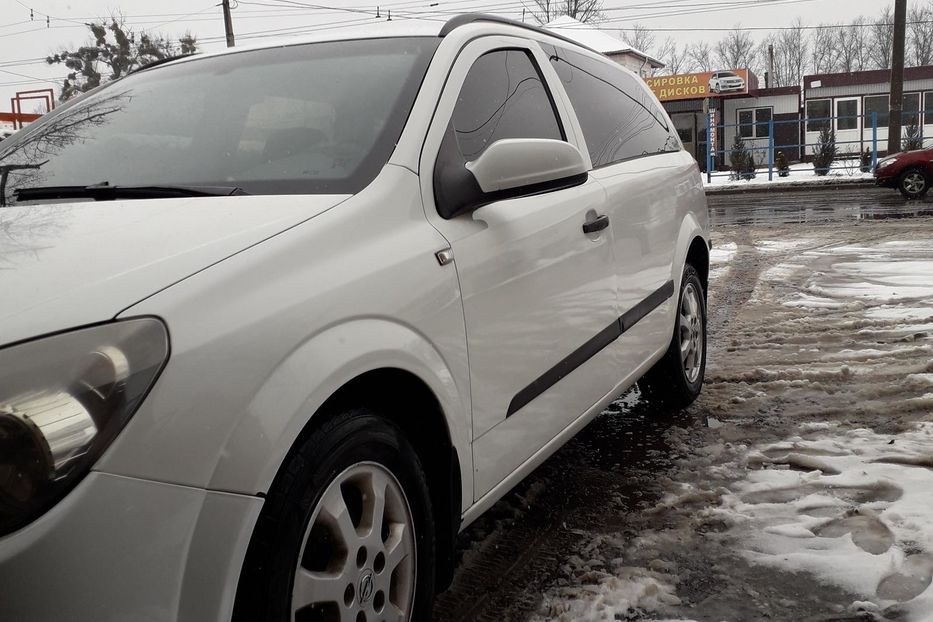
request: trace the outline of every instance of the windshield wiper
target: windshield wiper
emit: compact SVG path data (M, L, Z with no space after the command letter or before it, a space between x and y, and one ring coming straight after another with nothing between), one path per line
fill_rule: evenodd
M174 186L170 185L130 186L110 185L106 182L84 186L57 186L22 188L13 191L17 201L25 201L90 198L96 201L103 201L121 199L137 199L245 195L249 194L238 187L230 186Z

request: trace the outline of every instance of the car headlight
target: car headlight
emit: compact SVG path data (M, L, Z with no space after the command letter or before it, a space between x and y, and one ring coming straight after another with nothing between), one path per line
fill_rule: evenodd
M876 170L879 170L897 162L897 158L889 158L878 162L876 166Z
M162 322L153 318L138 318L59 334L0 349L0 537L33 521L64 496L85 474L130 418L152 386L168 357L169 345L167 330Z

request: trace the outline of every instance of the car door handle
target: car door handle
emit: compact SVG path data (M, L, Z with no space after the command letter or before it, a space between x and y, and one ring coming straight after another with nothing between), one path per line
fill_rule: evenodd
M594 220L583 225L583 232L587 234L599 232L609 226L609 217L606 215L600 215Z

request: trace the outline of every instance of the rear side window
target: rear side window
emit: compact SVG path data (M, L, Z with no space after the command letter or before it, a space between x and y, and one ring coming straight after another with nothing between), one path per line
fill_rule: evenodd
M670 127L666 117L648 90L642 87L637 78L623 71L578 53L548 45L543 45L567 92L581 125L593 166L598 167L638 157L659 153L678 151L682 148L674 128Z
M511 138L542 138L563 140L563 135L549 94L537 69L528 53L521 50L500 50L485 54L475 61L465 80L452 116L452 123L460 153L467 162L474 160L494 141Z
M439 151L434 173L434 189L438 213L445 218L451 218L465 211L473 199L482 193L475 180L465 167L466 163L476 160L494 142L504 139L520 138L565 139L551 96L531 55L525 50L505 49L486 53L475 61L465 79Z

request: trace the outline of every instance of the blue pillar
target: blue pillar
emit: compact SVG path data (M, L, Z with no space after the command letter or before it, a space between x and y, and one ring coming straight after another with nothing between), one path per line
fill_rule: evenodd
M872 117L872 159L871 164L872 170L873 172L877 163L877 112L872 112L871 119Z
M769 181L773 181L774 155L774 127L773 118L770 118L768 125L769 136L768 155L768 177Z
M706 118L706 141L707 145L706 156L706 165L707 179L708 183L711 183L713 160L713 152L715 147L712 143L712 132L710 120L711 118L711 113L707 111Z

